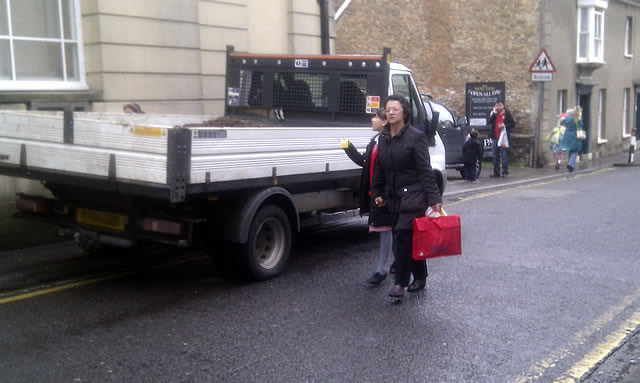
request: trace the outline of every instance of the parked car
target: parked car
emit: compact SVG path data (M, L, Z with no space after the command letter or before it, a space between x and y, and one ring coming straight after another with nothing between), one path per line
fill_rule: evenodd
M460 116L456 118L455 113L442 104L435 101L428 95L423 95L423 101L430 119L434 112L439 113L438 133L441 137L445 147L446 169L457 169L462 176L464 165L462 148L469 136L471 130L468 125L466 116ZM482 162L478 161L476 165L476 172L479 177L482 169ZM485 153L487 153L486 145L488 140L489 147L488 151L491 152L491 144L490 140L484 139Z

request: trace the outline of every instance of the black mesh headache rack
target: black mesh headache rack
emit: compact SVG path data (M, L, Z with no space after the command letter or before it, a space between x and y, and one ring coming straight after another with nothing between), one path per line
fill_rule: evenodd
M390 49L385 48L382 55L280 55L235 53L232 46L227 46L226 102L225 115L244 114L258 114L283 120L296 117L313 118L323 120L350 120L368 118L367 115L376 112L388 91Z

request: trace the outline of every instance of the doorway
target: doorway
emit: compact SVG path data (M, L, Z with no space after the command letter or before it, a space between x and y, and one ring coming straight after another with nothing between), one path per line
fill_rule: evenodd
M582 144L582 149L581 153L591 153L591 104L592 92L593 84L578 84L577 89L577 95L578 105L582 108L582 112L583 128L586 133L586 138Z

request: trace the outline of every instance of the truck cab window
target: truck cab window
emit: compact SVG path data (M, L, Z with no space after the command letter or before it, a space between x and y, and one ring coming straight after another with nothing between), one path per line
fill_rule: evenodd
M425 121L424 108L419 95L409 75L393 75L392 80L393 90L394 94L403 95L409 102L412 109L412 113L411 124L416 127L423 127Z

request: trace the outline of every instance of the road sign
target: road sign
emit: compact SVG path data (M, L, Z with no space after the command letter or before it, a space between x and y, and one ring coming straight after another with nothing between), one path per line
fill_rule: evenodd
M549 73L541 72L543 73L538 72L534 72L530 75L532 75L532 81L537 82L547 82L552 81L553 77L553 73Z
M551 73L555 72L555 68L551 61L550 57L544 48L542 49L536 58L531 65L529 71L532 73ZM545 81L543 80L536 80L539 81Z

